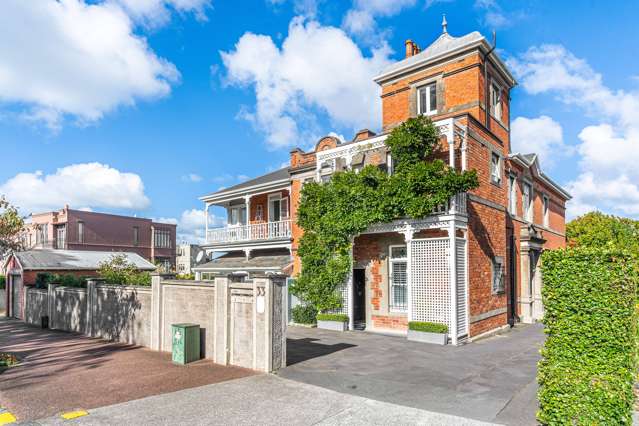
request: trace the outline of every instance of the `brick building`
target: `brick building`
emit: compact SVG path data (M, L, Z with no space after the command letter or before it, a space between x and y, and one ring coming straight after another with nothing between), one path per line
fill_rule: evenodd
M406 219L372 226L353 240L353 272L342 289L343 303L342 311L348 315L351 329L383 330L405 333L408 321L427 321L448 324L452 344L510 325L517 321L534 322L543 316L540 294L539 256L543 249L562 247L565 243L565 205L571 196L542 172L537 155L512 153L510 142L510 91L517 84L507 67L484 37L476 31L458 38L449 35L444 22L442 35L424 50L410 40L406 41L406 57L381 72L375 79L381 88L382 110L382 131L378 135L366 129L358 132L352 141L343 143L331 136L323 137L310 152L293 149L286 181L283 170L279 172L282 193L291 196L287 206L287 233L277 247L291 249L293 276L300 272L300 262L296 256L297 244L302 233L294 220L302 186L310 180L324 181L340 170L357 169L371 163L392 173L392 153L387 151L384 141L393 128L407 119L421 114L430 116L441 135L441 154L457 170L477 170L480 186L471 192L458 194L427 217L419 220ZM261 245L270 245L270 234L243 232L242 237L224 248L244 249L259 239ZM252 198L240 188L234 188L234 197L245 202L249 212ZM226 190L203 198L208 205L226 194ZM270 179L267 175L256 180L263 185ZM250 262L250 247L245 261Z
M39 249L43 248L63 250L98 251L109 251L134 252L153 263L163 264L169 271L175 268L176 254L176 225L155 222L149 219L75 210L65 206L62 210L33 214L25 236L25 244L28 249Z

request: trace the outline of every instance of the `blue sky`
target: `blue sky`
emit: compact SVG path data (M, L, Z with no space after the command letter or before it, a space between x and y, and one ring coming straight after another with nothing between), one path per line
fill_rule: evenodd
M203 223L199 196L281 167L293 146L308 148L321 136L333 132L348 139L361 127L380 128L378 92L371 78L383 66L403 57L403 41L409 37L424 47L440 35L442 14L446 12L449 32L455 37L476 30L487 36L495 28L500 55L508 61L520 84L512 93L513 149L540 152L543 169L576 196L569 208L570 217L592 209L638 218L639 212L639 74L639 58L634 54L639 38L635 18L639 13L639 2L585 1L577 8L570 2L474 0L380 0L364 1L262 0L235 2L216 0L113 0L85 2L81 0L7 0L0 7L4 43L0 43L0 143L4 157L0 169L0 192L21 207L24 213L61 207L66 201L73 207L167 219L179 223L183 238L195 240L202 235Z

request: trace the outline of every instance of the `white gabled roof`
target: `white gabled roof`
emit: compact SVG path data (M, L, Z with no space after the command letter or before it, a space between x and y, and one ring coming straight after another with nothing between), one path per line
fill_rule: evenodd
M572 196L543 172L540 165L538 155L533 153L529 154L512 153L507 157L510 159L518 162L525 167L529 168L547 185L555 190L567 200L572 199Z
M133 263L137 269L152 271L157 267L136 253L127 252L91 251L69 250L46 249L37 249L27 251L14 253L20 264L24 270L98 270L100 263L107 261L114 255L123 255L127 258L128 262Z
M419 53L410 57L404 59L389 66L373 79L375 82L380 83L399 74L412 69L420 67L436 60L442 59L469 48L476 47L483 48L486 53L491 48L485 37L475 30L474 32L458 37L454 37L446 32L442 33L433 43ZM517 83L514 78L500 58L493 51L492 55L498 67L510 81L513 86Z

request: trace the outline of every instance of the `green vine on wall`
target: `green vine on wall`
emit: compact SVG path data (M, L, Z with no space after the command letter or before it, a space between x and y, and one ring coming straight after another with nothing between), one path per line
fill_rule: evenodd
M352 266L350 253L353 238L375 223L384 223L403 218L419 219L428 216L436 206L446 203L454 194L476 188L479 184L475 171L457 172L440 159L432 159L439 144L439 133L430 119L420 116L408 120L393 130L385 142L392 155L394 166L393 174L389 175L376 166L368 165L359 172L347 171L335 173L330 181L324 183L312 182L304 185L298 210L298 223L304 231L297 251L301 259L302 271L290 288L293 294L316 307L318 311L325 312L341 307L341 296L337 290L345 281Z

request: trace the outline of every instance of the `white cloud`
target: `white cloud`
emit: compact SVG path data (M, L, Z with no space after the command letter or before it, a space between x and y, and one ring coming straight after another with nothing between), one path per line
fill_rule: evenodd
M171 9L183 14L188 13L194 14L198 20L206 21L206 9L211 7L211 0L109 0L108 1L121 5L130 17L146 26L155 27L166 24L171 18Z
M179 80L180 75L175 66L152 51L144 38L134 34L134 22L116 2L88 4L81 0L44 0L36 1L8 0L3 2L0 17L3 41L0 45L0 105L21 109L21 115L29 120L41 122L55 130L59 129L66 116L84 124L98 121L105 114L121 106L132 106L138 101L154 99L168 95L172 84Z
M572 151L571 147L564 144L563 135L563 130L560 124L545 114L536 118L517 117L511 124L511 129L512 151L525 154L528 153L538 153L542 166L552 168L556 163L560 156L569 155Z
M385 36L384 32L380 33L375 18L395 16L405 8L414 6L417 0L353 0L353 6L346 14L342 24L345 29L352 34L363 37L373 44L378 45L383 42Z
M205 210L193 209L183 211L179 219L173 218L160 218L156 220L165 223L172 223L177 225L177 238L179 244L183 242L190 243L201 244L205 242L206 218ZM209 212L209 227L215 227L225 225L226 219Z
M139 175L120 171L107 165L99 163L84 163L71 165L58 169L52 174L45 174L41 171L30 173L20 173L0 185L0 193L4 195L25 214L47 210L59 209L68 203L71 207L100 208L143 209L149 206L150 202L144 192L144 185Z
M586 61L577 57L560 45L544 45L531 48L518 58L510 58L509 64L519 78L525 90L532 94L552 94L562 103L582 110L599 123L585 127L578 135L580 142L576 149L580 156L579 164L580 174L566 186L575 197L569 208L569 217L582 213L588 209L597 209L608 212L635 216L639 216L639 170L636 166L639 158L639 91L614 90L604 85L602 75L594 71Z
M195 183L200 182L203 180L202 176L199 175L194 173L190 173L186 175L184 175L181 177L182 181L187 182L191 182Z
M314 18L317 14L319 4L324 0L292 0L294 10L295 14L300 15L311 18ZM274 6L281 6L289 0L267 0L267 2Z
M269 36L246 33L239 39L233 51L220 53L227 70L227 80L229 84L254 87L257 103L254 111L242 113L242 117L249 120L260 130L265 133L268 145L273 148L281 148L296 145L305 145L316 139L316 110L328 115L333 124L348 127L354 130L365 127L374 128L378 125L381 109L378 86L372 81L373 76L389 63L387 48L373 49L373 56L365 56L356 44L341 29L322 26L316 22L296 18L291 21L288 35L279 48Z

